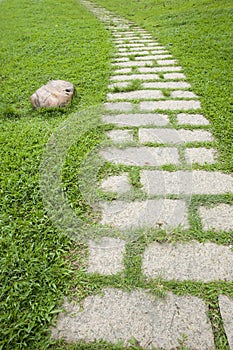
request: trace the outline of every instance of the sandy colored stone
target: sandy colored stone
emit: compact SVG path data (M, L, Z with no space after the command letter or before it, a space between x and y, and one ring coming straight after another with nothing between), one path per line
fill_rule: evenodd
M203 229L203 230L208 231L208 230L221 231L225 231L227 232L233 230L233 205L231 205L222 203L209 208L202 206L199 208L199 212ZM231 190L232 194L233 190Z
M218 299L219 301L219 306L221 314L223 321L224 328L226 333L230 349L231 350L233 350L233 300L228 297L229 296L224 295L220 295Z

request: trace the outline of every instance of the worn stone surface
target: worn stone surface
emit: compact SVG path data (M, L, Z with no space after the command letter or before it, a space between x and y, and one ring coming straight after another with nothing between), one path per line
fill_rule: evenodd
M197 94L196 96L193 92L189 91L175 90L177 91L172 91L170 97L173 98L197 98Z
M167 115L163 114L156 114L149 113L145 114L126 114L110 115L106 115L102 116L102 120L106 123L113 124L120 126L141 126L145 125L164 126L168 124L169 123L169 119Z
M108 225L123 230L141 228L158 228L171 229L180 226L183 228L188 228L187 210L185 201L181 200L159 199L157 200L153 200L126 202L117 200L112 202L101 202L100 206L102 210L102 217L101 224Z
M111 111L121 111L125 112L130 111L133 109L133 104L129 102L118 102L108 103L108 102L104 104L105 109Z
M187 148L185 151L185 159L188 164L192 164L197 163L202 165L206 163L209 164L211 164L215 162L217 158L217 151L212 148L208 149L203 147L198 147L200 148Z
M209 125L209 122L203 115L199 114L193 114L181 113L177 115L177 123L180 125L184 124L195 125Z
M160 79L158 75L156 74L133 74L129 75L118 75L112 76L111 81L123 81L140 80L158 80Z
M142 59L149 60L153 60L164 59L173 57L169 54L156 54L154 55L141 56L136 56L135 59L137 61L144 60Z
M233 230L233 205L232 205L221 203L210 208L206 207L203 206L199 208L199 212L203 229L206 231L207 230L222 231L229 231ZM233 190L230 191L233 192Z
M128 176L128 174L122 174L120 175L110 176L106 179L102 181L101 188L105 191L110 192L114 192L122 194L127 192L130 191L131 187Z
M190 296L177 296L169 292L164 299L156 299L147 292L139 289L130 292L126 292L118 289L110 288L106 288L102 291L102 295L89 296L84 301L83 308L73 302L69 303L66 301L64 305L65 311L58 316L57 326L52 328L52 337L55 339L65 339L68 343L84 340L89 342L101 339L113 343L118 343L121 339L126 347L133 337L139 345L147 349L157 348L171 350L179 347L181 340L184 334L188 337L184 344L194 350L214 350L214 339L210 322L207 317L207 308L204 301L196 297Z
M101 239L89 242L89 247L88 270L89 273L97 273L105 275L109 275L116 274L124 269L123 259L125 250L125 241L117 239L106 237L101 238Z
M142 269L144 274L149 277L154 278L160 277L166 280L177 280L182 281L189 280L205 282L209 282L218 280L229 281L233 281L233 253L230 247L219 245L212 243L201 243L193 241L188 243L153 243L146 248L143 256Z
M197 142L212 141L213 139L212 135L210 132L203 130L192 130L178 129L180 130L172 129L154 129L143 128L139 129L139 141L143 143L149 142L160 143L167 143L178 144L190 142Z
M100 151L100 153L106 160L114 163L115 164L119 164L141 166L159 166L169 164L180 164L178 152L176 148L170 147L155 147L157 148L149 147L128 147L124 149L119 149L114 147L110 147Z
M174 72L181 71L182 69L182 67L178 66L163 66L161 67L139 67L138 70L140 73L144 73L161 72L170 72L168 71Z
M61 80L51 80L45 85L39 88L30 98L32 106L37 108L46 107L44 108L59 107L64 107L68 104L69 104L71 100L74 93L74 85L69 82Z
M155 170L141 170L141 182L143 186L143 190L150 195L182 194L216 194L233 193L233 181L232 176L219 172L210 172L201 170L185 171L174 171L174 172Z
M201 105L199 101L193 100L185 101L187 100L167 100L165 101L146 101L140 102L140 109L142 110L146 110L150 111L157 110L195 110L201 108Z
M153 61L149 61L145 60L146 61L135 61L121 62L112 64L115 66L124 67L142 67L148 65L152 65L153 63Z
M117 69L114 71L116 75L117 74L122 74L131 73L132 69L133 68L120 68L122 69Z
M116 54L119 56L124 56L139 55L149 55L149 51L140 51L136 50L138 51L134 50L136 51L126 52L120 52Z
M167 88L171 89L184 88L189 88L190 86L190 84L189 83L180 81L181 82L145 82L142 84L143 88ZM172 97L174 97L173 95Z
M228 297L229 296L224 295L220 295L218 299L219 301L219 306L221 314L223 321L224 328L226 333L230 349L231 350L233 350L233 300Z
M134 91L125 92L115 93L108 93L107 96L108 100L130 99L150 99L162 98L164 97L162 91L158 90L138 90Z
M107 134L114 143L126 143L132 141L133 141L133 137L132 130L112 130L108 132L107 133Z
M182 73L165 73L164 75L164 79L170 80L177 79L184 79L187 77Z
M176 65L177 64L177 60L157 60L158 65Z

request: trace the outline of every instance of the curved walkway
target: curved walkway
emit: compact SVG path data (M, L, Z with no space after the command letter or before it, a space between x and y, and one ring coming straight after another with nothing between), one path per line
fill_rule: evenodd
M209 122L202 113L201 105L198 97L191 91L191 87L178 63L164 47L154 40L148 32L102 8L96 7L87 1L82 0L83 4L107 25L113 36L116 49L113 65L114 71L109 86L103 122L116 126L107 133L113 144L100 152L107 162L136 168L138 186L144 199L128 200L134 191L128 171L105 179L101 185L103 191L117 194L117 200L101 202L102 219L101 223L122 231L155 228L164 229L171 233L173 229L186 230L191 226L189 204L193 195L222 195L233 192L232 176L216 171L209 171L207 166L217 163L217 153L213 146L214 140L209 128ZM169 292L165 297L156 299L145 290L139 289L129 292L109 287L103 290L103 295L87 297L84 302L83 309L73 303L66 303L67 314L59 314L57 326L52 329L52 336L57 339L63 338L70 342L104 340L115 343L121 340L126 345L133 337L140 346L150 349L154 346L160 349L175 349L182 342L193 350L215 349L213 326L208 316L208 308L203 299L191 295L179 296ZM208 242L191 241L187 243L161 243L153 242L147 245L141 256L141 272L146 278L154 280L160 278L166 281L194 281L207 283L215 281L233 281L233 253L230 247ZM88 272L104 275L113 275L124 271L124 256L127 243L124 239L103 237L102 240L89 242L89 261ZM233 228L233 206L219 200L212 206L199 205L196 211L203 231L230 232ZM233 350L233 301L228 296L219 294L218 302L229 348Z

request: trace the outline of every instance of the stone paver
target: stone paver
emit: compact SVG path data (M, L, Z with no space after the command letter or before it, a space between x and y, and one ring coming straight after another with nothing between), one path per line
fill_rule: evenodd
M115 74L122 74L131 73L132 72L132 68L120 68L122 69L117 69L115 70Z
M190 86L190 84L186 82L181 81L179 82L146 82L142 84L143 88L161 88L165 89L167 88L172 89L189 88ZM174 97L173 95L172 97Z
M104 106L106 110L113 111L125 111L123 112L131 111L133 108L133 104L129 102L114 102L112 103L105 103Z
M194 110L202 108L201 107L201 105L199 101L193 100L185 101L187 100L168 100L164 101L148 101L140 102L140 110L148 111L159 110L190 110L194 109Z
M158 90L137 90L135 91L126 92L114 93L108 93L107 96L108 100L112 100L129 99L155 99L162 98L164 97L162 91Z
M177 60L157 60L158 65L176 65L177 64Z
M170 97L173 98L197 98L197 94L196 96L193 92L189 91L175 90L177 91L172 91Z
M113 115L108 115L102 116L102 119L105 123L118 125L119 126L141 126L145 125L163 126L167 125L169 123L169 119L167 115L163 114L152 114L148 113L146 114L122 114L111 116Z
M104 159L115 164L119 164L139 166L160 166L168 164L180 164L178 152L176 148L170 147L155 147L157 148L149 147L130 147L123 149L113 147L109 147L100 151L100 153Z
M206 207L203 206L199 208L199 212L201 219L202 226L205 231L209 230L220 231L229 231L233 230L233 205L231 205L222 203L220 204L210 208Z
M216 194L233 193L233 180L232 176L219 172L210 172L201 170L185 171L174 171L174 172L155 170L141 170L141 182L143 186L143 190L149 195L181 194L191 195L194 194Z
M139 57L141 56L135 57L135 60L138 61L145 59L147 60L151 60L164 59L173 57L169 54L156 54L158 55L153 55L143 56Z
M103 237L101 240L91 241L89 243L89 248L88 271L90 273L98 273L104 275L109 275L116 274L124 269L123 259L125 251L125 241L118 239L111 238L107 237Z
M118 200L110 202L101 202L100 206L102 210L102 217L101 224L108 225L122 230L142 228L158 228L171 229L180 226L185 229L189 227L187 216L187 210L185 201L181 200L159 199L157 200L152 200L128 202L120 201Z
M160 80L159 76L156 74L133 74L129 75L118 75L112 76L111 80L114 81L123 81L140 80Z
M229 296L224 295L220 295L218 299L219 301L219 305L224 327L227 337L230 349L231 350L233 350L233 300L228 297Z
M112 130L108 132L107 133L107 134L114 143L125 143L133 141L133 137L132 130Z
M152 65L153 63L153 61L149 61L145 60L146 61L133 61L123 62L115 63L111 64L114 66L125 67L142 67L148 65Z
M88 342L96 341L101 339L115 344L122 340L125 346L129 345L130 340L134 338L140 346L152 350L152 346L161 349L171 350L179 347L181 340L184 334L188 337L184 344L194 350L214 350L214 339L210 322L207 317L207 308L204 301L196 297L190 296L179 296L169 293L162 299L156 299L145 291L138 289L132 292L126 292L118 289L110 288L106 288L102 291L102 295L89 296L84 301L82 310L78 304L65 302L64 307L66 312L59 315L56 328L52 328L52 335L53 339L65 339L68 343L84 340Z
M201 165L206 164L204 163L211 164L212 164L216 162L217 158L217 151L212 148L208 149L203 147L198 147L200 148L187 148L185 151L185 159L188 165L189 164L193 164L197 163Z
M182 73L165 73L164 75L164 79L170 80L177 79L186 79L186 76Z
M207 131L201 130L189 130L181 129L177 130L173 129L154 129L143 128L139 129L139 141L142 143L150 142L157 143L165 143L178 144L190 142L196 142L213 141L213 138L211 133Z
M131 190L131 186L129 182L128 174L122 174L120 175L110 176L106 179L102 181L101 186L101 188L105 191L109 192L113 192L120 193L120 194L125 193Z
M144 73L161 72L170 72L168 71L175 72L180 71L183 69L179 66L164 66L160 67L139 67L138 70L140 73Z
M160 243L154 242L146 248L143 256L142 267L143 272L147 277L156 278L160 277L166 280L177 280L181 281L190 280L205 282L209 282L218 280L227 281L233 281L233 253L230 247L219 245L212 243L201 243L193 241L188 243Z
M149 55L149 51L133 51L129 52L121 52L117 53L117 56L121 56L125 57L123 56L139 55Z
M184 124L193 125L209 125L209 122L203 115L199 114L193 114L181 113L177 115L177 123L180 125Z

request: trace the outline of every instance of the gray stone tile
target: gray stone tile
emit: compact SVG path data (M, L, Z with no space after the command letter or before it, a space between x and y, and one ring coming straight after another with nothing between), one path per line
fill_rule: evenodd
M143 88L159 88L164 89L168 88L170 89L185 88L189 88L190 86L190 84L189 83L180 81L181 82L147 82L142 84Z
M113 102L111 103L105 103L104 106L106 110L113 111L132 111L133 107L133 104L129 102Z
M114 66L125 67L142 67L148 65L152 65L153 63L152 61L148 61L144 60L146 61L133 61L123 62L115 63L111 64Z
M149 113L145 114L130 114L108 115L102 116L102 120L106 123L110 124L114 124L120 126L141 126L145 125L164 126L168 124L169 123L169 119L167 115L163 114L152 114Z
M164 75L164 79L170 80L177 79L186 79L186 76L182 73L165 73Z
M155 147L157 148L149 147L128 147L124 149L120 149L113 147L108 147L108 148L101 150L100 153L106 160L115 164L119 164L141 166L160 166L168 164L180 164L178 152L176 148L168 147Z
M121 194L125 193L131 190L131 186L129 180L128 175L127 173L119 175L111 176L110 176L106 179L103 180L101 184L102 191L113 192Z
M143 81L152 80L160 80L159 76L156 74L133 74L129 75L116 75L111 77L111 81L123 81L140 80L145 80Z
M163 94L162 91L158 90L136 90L134 91L125 92L115 93L108 93L107 96L108 100L112 100L129 99L150 99L163 98Z
M188 195L201 194L216 194L233 193L233 180L231 176L220 172L210 172L201 170L185 171L174 171L174 172L155 170L141 170L141 182L143 186L143 190L149 195L158 195L175 194L180 195L184 194Z
M107 237L103 237L102 239L94 241L89 241L89 248L88 271L90 273L98 273L104 275L109 275L116 274L124 269L123 259L125 251L125 241L118 239L111 238Z
M135 57L136 62L137 61L146 60L152 60L165 59L173 57L169 54L156 54L158 55L153 55L143 56L139 57L141 56Z
M140 102L140 110L145 111L164 110L193 110L200 109L201 105L199 101L193 100L185 101L187 100L167 100L165 101L146 101Z
M199 208L199 212L203 229L204 230L225 231L227 232L233 230L233 205L232 205L221 203L210 208L206 207L203 206ZM233 192L232 190L231 188L231 192Z
M149 55L149 51L133 51L129 52L124 52L118 53L119 56L123 56L124 58L124 56L139 55Z
M229 296L224 295L220 295L218 299L219 301L219 306L221 314L223 321L224 328L226 333L230 350L233 350L233 300L228 297Z
M125 56L126 57L117 57L113 58L113 61L114 63L119 62L125 62L129 61L129 57Z
M193 125L209 125L209 122L203 115L199 114L193 114L181 113L177 115L177 123L180 125L184 124Z
M108 137L115 143L120 143L118 144L125 143L133 141L133 137L132 130L112 130L107 132Z
M112 202L101 202L100 206L102 210L102 217L101 224L108 225L122 230L144 228L155 228L172 229L180 226L183 228L188 228L187 210L185 201L181 200L159 199L157 200L153 200L126 202L117 200Z
M167 65L176 65L177 64L177 60L157 60L158 65L162 65L160 66Z
M69 343L74 343L82 340L88 342L92 342L98 340L102 340L117 344L119 341L123 341L123 346L129 346L132 338L136 339L139 346L148 349L152 349L152 346L161 349L171 350L179 347L184 334L188 337L184 344L191 349L206 350L212 350L215 348L213 335L210 322L207 317L207 308L203 300L192 296L178 296L169 292L165 298L160 299L152 296L146 291L138 289L128 292L112 288L105 288L100 295L88 296L84 301L82 309L77 303L73 302L69 303L66 301L64 305L65 312L59 314L56 327L52 327L52 339L63 339Z
M173 98L197 98L197 94L196 96L193 92L189 91L175 90L177 91L172 91L170 97Z
M153 55L162 54L169 54L169 51L168 51L164 49L157 50L159 49L155 50L151 50L151 54Z
M162 72L170 72L168 71L175 72L180 71L183 69L179 66L164 66L160 67L139 67L138 70L140 73L145 73Z
M117 87L120 88L129 86L130 82L114 82L116 83L109 84L108 87L110 89L115 88L113 87Z
M188 164L193 164L197 163L202 165L206 163L208 164L212 164L216 162L217 156L217 152L213 148L209 149L202 147L198 147L200 148L187 148L185 151L185 159Z
M122 69L118 69L113 72L116 74L125 74L133 72L132 71L132 69L130 68L120 68Z
M209 131L201 130L192 130L178 129L180 130L172 129L155 129L141 128L143 129L139 129L139 141L142 143L150 142L159 143L165 143L180 144L190 142L196 142L213 141L213 139L212 135Z
M142 269L145 275L152 278L156 278L160 277L165 280L175 280L182 281L189 280L205 282L210 282L218 280L229 281L233 281L233 253L229 247L215 244L213 243L201 243L193 241L188 243L153 243L146 248L143 256Z
M120 44L119 44L115 46L119 49L120 48L126 47L124 48L132 48L141 47L145 47L144 44L140 43L125 43L127 44L122 44L124 45Z

